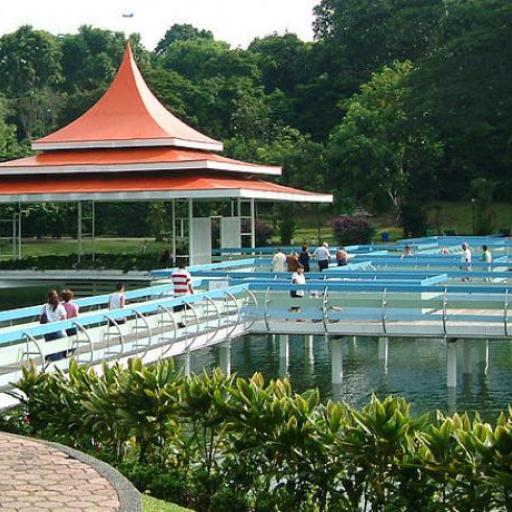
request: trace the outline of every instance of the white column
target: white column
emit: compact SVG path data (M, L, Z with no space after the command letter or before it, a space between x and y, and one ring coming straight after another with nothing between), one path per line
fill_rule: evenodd
M463 374L471 374L472 370L471 346L471 340L462 340L463 346Z
M480 373L487 376L489 365L489 340L485 340L484 342L479 342L477 348L478 360L477 358Z
M446 343L446 351L447 373L447 388L456 388L457 382L457 346L456 339L448 339Z
M78 253L78 263L80 263L82 258L83 251L82 230L82 202L78 200L77 207L77 231Z
M173 265L176 266L176 203L175 199L171 199L171 205L172 227L172 251Z
M188 377L191 373L191 356L190 352L186 352L184 355L184 359L183 364L184 375Z
M305 335L304 344L305 356L305 360L308 364L312 364L314 361L314 336L312 335Z
M18 208L18 259L22 259L22 212L21 203L19 203Z
M194 258L192 253L193 247L193 235L194 237L193 228L193 200L189 198L188 203L188 227L189 249L188 251L189 255L189 259L188 264L193 266L194 262Z
M225 374L229 376L231 373L231 340L227 340L227 341L219 345L219 366Z
M342 342L342 338L333 338L331 341L331 362L332 384L342 384L343 380L343 365ZM327 340L327 334L326 337Z
M256 243L256 235L255 228L256 230L255 223L256 220L255 215L255 199L251 198L250 202L251 230L251 248L255 249Z
M379 363L383 366L381 367L384 371L386 374L388 370L388 365L389 343L389 339L386 337L380 337L378 340L378 355Z
M288 372L289 362L289 335L279 335L279 373L281 377L285 377Z

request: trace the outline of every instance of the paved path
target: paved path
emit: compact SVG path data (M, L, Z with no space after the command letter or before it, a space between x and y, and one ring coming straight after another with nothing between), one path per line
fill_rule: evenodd
M51 446L25 438L0 433L0 512L118 512L120 508L117 492L107 480L98 474L96 470L84 463Z

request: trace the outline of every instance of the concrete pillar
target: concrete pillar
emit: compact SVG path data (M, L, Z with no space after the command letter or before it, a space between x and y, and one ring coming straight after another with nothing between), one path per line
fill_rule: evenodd
M183 362L183 367L184 375L188 377L191 373L191 356L190 352L186 352L183 357L184 357Z
M447 387L455 389L457 384L457 346L456 339L451 338L446 341L446 351L447 373Z
M288 374L289 360L289 335L279 335L279 376L284 377Z
M306 362L311 363L315 362L314 361L314 336L312 335L305 335L304 342L305 358Z
M464 340L462 341L463 345L463 374L467 375L471 374L472 370L471 344L471 340Z
M357 345L357 336L351 336L351 340L354 347Z
M342 384L343 380L343 363L342 342L342 338L333 338L331 341L331 364L332 384Z
M250 225L251 231L251 248L255 249L256 243L256 220L255 203L255 199L251 197L250 202L250 214L251 220L250 218L251 227Z
M387 374L388 368L389 341L388 337L380 337L378 340L378 354L379 364L381 365L381 369L383 369L385 374Z
M489 340L485 340L484 342L478 342L477 353L477 361L480 374L486 375L488 374L489 362Z
M231 375L231 340L228 340L223 343L219 345L219 366L226 375Z
M194 255L192 254L193 250L193 239L194 235L193 230L193 200L189 198L188 203L188 237L189 247L188 251L189 255L188 261L189 265L195 264L194 259Z
M77 207L77 231L78 253L78 263L81 263L83 252L82 229L82 202L78 200Z

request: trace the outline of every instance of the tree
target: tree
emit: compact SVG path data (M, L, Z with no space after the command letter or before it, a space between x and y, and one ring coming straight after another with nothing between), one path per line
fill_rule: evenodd
M60 49L56 37L44 31L36 30L26 24L14 32L0 37L0 90L10 101L14 115L13 120L17 126L19 139L31 138L35 125L41 125L45 127L52 127L56 118L59 101L56 97L55 88L61 80ZM37 135L41 134L36 130Z
M25 146L19 143L16 137L16 126L6 123L7 113L7 107L5 99L0 96L0 161L8 160L26 154L28 148Z
M512 158L512 97L509 90L512 79L512 4L506 0L489 0L485 2L460 0L454 0L448 3L449 15L444 17L437 32L435 49L419 61L411 78L410 112L416 119L427 118L436 131L436 136L445 143L446 154L443 164L444 198L457 200L470 192L470 183L473 178L483 177L503 184L495 190L498 198L510 201L512 180L510 169Z
M158 43L155 49L155 53L158 55L162 55L171 45L178 41L186 41L194 39L198 39L213 40L214 38L212 31L198 29L190 24L173 24L166 32L163 38Z
M406 99L410 91L406 81L413 68L410 62L397 62L390 67L385 66L381 72L373 74L371 80L361 87L361 91L345 103L347 114L331 135L328 146L331 163L330 183L339 189L350 188L358 199L378 201L383 199L383 194L390 202L398 220L406 196L420 196L428 192L428 187L417 190L413 187L415 183L434 175L434 164L440 157L442 150L442 144L433 138L430 128L426 125L415 126L410 123L405 108Z

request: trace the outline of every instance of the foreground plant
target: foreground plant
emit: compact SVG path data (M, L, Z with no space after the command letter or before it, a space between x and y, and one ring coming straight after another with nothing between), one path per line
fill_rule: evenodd
M257 373L248 379L225 375L219 370L186 378L175 370L173 361L162 361L148 367L135 358L126 365L104 365L100 373L72 361L69 372L42 373L32 366L25 369L13 392L20 402L19 408L4 415L1 422L7 427L23 433L60 441L90 452L115 464L143 491L149 491L153 496L177 502L201 512L250 512L435 511L512 511L512 409L500 415L495 426L483 422L477 414L472 420L468 415L412 417L408 403L402 398L390 397L380 400L374 396L362 410L336 402L321 403L316 389L295 395L286 379L267 382Z

